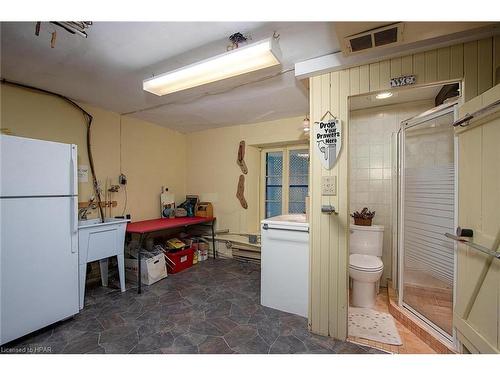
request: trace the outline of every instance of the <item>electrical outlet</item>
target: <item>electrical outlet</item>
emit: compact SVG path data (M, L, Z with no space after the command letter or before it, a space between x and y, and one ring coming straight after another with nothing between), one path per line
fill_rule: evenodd
M335 196L337 195L336 186L336 176L322 176L322 182L321 187L322 195L325 196Z

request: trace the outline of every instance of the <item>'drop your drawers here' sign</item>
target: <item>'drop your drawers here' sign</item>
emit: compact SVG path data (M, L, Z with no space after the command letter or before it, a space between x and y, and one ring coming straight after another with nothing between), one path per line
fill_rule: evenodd
M341 148L341 121L331 115L332 119L328 120L322 120L318 122L315 122L314 131L314 137L316 153L319 157L324 168L331 169L335 164ZM330 114L329 110L326 114Z

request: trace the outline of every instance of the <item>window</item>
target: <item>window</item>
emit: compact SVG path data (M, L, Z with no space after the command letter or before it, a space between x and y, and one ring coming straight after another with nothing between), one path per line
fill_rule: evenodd
M262 202L261 217L266 218L289 213L305 213L305 202L308 191L309 167L309 150L303 146L269 149L262 150L262 186L261 190Z
M265 217L279 216L282 212L283 194L283 151L277 151L275 152L266 152L266 162L265 164L266 168L265 203Z

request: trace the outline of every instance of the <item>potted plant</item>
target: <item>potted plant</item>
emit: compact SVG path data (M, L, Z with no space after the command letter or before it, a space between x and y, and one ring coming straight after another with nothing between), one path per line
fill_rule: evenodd
M360 212L356 211L350 215L354 218L354 223L355 225L366 226L371 226L372 224L372 220L375 215L375 211L371 211L366 207L364 207Z

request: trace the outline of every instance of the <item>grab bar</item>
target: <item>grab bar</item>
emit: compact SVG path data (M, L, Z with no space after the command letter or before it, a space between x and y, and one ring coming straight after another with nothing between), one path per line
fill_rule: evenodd
M449 233L445 233L444 235L448 238L452 239L458 242L463 243L469 246L474 249L486 254L494 257L498 259L500 259L500 253L470 241Z
M270 228L268 224L263 224L263 229L266 230L270 230L268 229L275 230L289 231L298 232L309 232L309 229L303 230L297 230L285 228L271 227Z

